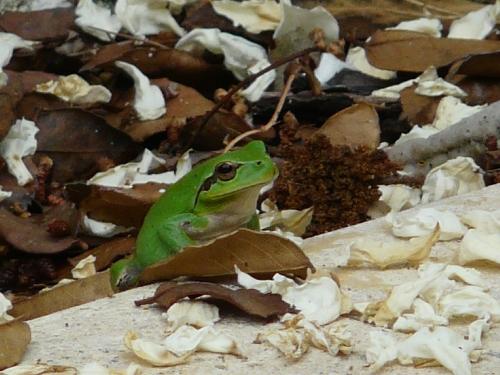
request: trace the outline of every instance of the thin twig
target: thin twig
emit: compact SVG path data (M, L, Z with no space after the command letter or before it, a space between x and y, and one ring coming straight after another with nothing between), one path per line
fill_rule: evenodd
M253 129L243 133L231 140L224 150L224 153L228 151L236 145L240 141L248 136L264 132L270 129L275 125L283 107L287 96L291 88L293 82L300 70L300 66L296 66L298 67L292 71L288 77L281 93L279 100L275 109L271 117L266 124L257 129Z
M199 124L188 143L189 147L193 143L194 139L201 133L204 127L216 112L227 104L228 104L233 95L235 94L245 86L266 73L297 58L304 56L310 53L320 51L321 49L317 47L310 47L279 59L274 62L265 68L256 73L249 76L231 88L223 98L209 111L199 120Z
M430 4L426 4L425 2L418 0L404 0L404 1L413 5L419 6L423 8L427 8L438 12L455 16L460 16L460 14L456 12L452 11Z
M98 31L105 32L109 36L113 35L121 37L129 40L133 40L136 41L162 49L171 49L169 47L157 42L152 41L146 38L142 38L138 37L128 34L106 30L98 27L92 26L88 25L90 26L86 26L86 27L94 29Z

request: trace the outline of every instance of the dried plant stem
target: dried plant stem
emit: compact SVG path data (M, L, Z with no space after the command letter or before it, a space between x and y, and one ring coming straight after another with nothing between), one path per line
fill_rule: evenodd
M320 51L320 48L316 47L310 47L279 59L274 62L265 68L258 72L249 76L230 89L227 93L211 110L204 115L200 122L199 129L199 133L208 121L218 110L224 106L230 101L231 97L244 87L266 73L297 58L304 56L310 53Z
M98 31L105 32L109 36L113 35L121 37L125 39L141 42L141 43L152 46L162 49L171 49L171 48L160 43L152 41L146 38L142 38L138 37L128 34L117 32L115 32L107 30L93 26L86 26L86 27L94 29Z
M224 150L226 152L233 148L240 141L248 136L264 132L270 129L275 125L283 107L287 96L291 88L293 82L295 78L300 70L300 65L298 68L291 72L287 79L280 96L279 100L275 109L271 117L266 124L257 129L253 129L243 133L231 140Z
M460 16L460 14L431 4L427 4L423 1L419 0L404 0L404 1L413 5L419 6L423 8L427 8L434 11L454 16Z

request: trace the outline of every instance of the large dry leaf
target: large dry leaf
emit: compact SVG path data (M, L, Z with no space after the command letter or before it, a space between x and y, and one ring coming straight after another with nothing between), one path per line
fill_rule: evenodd
M34 214L28 218L22 218L15 215L5 208L0 208L0 236L7 242L16 248L25 252L35 254L54 254L65 250L80 243L78 239L73 236L76 230L79 220L79 213L72 204L64 204L49 208L42 214ZM57 233L51 234L51 224L57 221L67 223L71 233L65 235L61 237Z
M199 116L190 121L182 128L181 137L182 143L186 144L198 150L207 151L219 150L225 146L224 140L231 139L253 128L242 118L232 112L218 111L204 124L204 116ZM274 129L248 138L249 139L273 139L275 134Z
M163 191L167 186L163 184L151 183L136 185L131 189L108 187L93 185L74 184L66 186L72 200L80 203L80 208L92 218L99 221L108 222L127 227L134 227L139 228L142 224L143 220L151 205L159 199Z
M371 0L367 1L351 0L345 0L341 1L326 1L321 4L333 14L341 26L340 31L340 38L344 38L348 40L364 41L378 30L395 25L401 22L423 17L429 12L436 17L444 17L445 23L450 17L450 15L461 16L471 11L479 9L482 5L478 3L465 0L436 0L414 1L388 0ZM307 0L297 1L297 5L309 5Z
M46 10L27 12L6 12L0 16L0 27L3 31L15 34L24 39L44 41L65 39L74 25L74 8L55 8Z
M234 290L218 284L203 282L188 282L184 283L165 283L159 286L155 293L152 297L134 302L138 306L154 303L158 304L164 308L167 309L178 301L186 297L195 298L203 295L207 295L214 299L224 301L251 315L266 318L279 315L283 315L288 312L293 311L287 303L283 301L280 295L276 294L265 294L253 289L240 289Z
M500 52L495 52L491 53L479 54L467 57L462 61L456 64L458 66L454 66L455 70L455 74L460 74L477 77L491 77L500 78Z
M402 109L404 116L410 123L417 125L429 124L433 122L437 107L442 97L432 97L421 95L415 93L415 85L414 85L401 91L400 98Z
M13 366L20 362L31 340L31 331L29 325L26 323L17 319L13 320L2 324L0 324L0 370Z
M369 62L377 68L396 71L413 72L423 72L430 66L441 67L446 66L458 60L470 55L489 53L500 51L500 41L488 40L480 40L435 38L425 34L416 32L396 30L377 31L366 45L366 51Z
M194 56L187 52L175 49L159 49L148 46L148 47L137 48L132 44L121 43L109 45L100 49L94 57L81 68L81 72L97 68L116 69L113 65L114 61L118 60L127 62L134 65L149 77L167 78L210 93L217 88L225 86L225 84L232 81L231 73L224 69L222 65L218 64L209 64L202 59Z
M125 238L118 238L107 241L101 245L85 252L76 257L68 259L69 261L74 267L80 261L91 255L96 257L94 264L96 270L101 271L109 267L116 259L130 254L134 251L136 239L133 237L127 237Z
M235 275L234 265L236 265L244 272L260 276L267 276L276 273L290 273L302 278L306 276L307 269L313 267L308 258L297 245L285 238L271 233L257 232L246 229L241 229L233 233L215 240L205 245L188 247L175 256L165 261L146 268L141 277L141 283L150 283L155 281L172 279L180 276L201 277L218 277Z
M166 79L155 79L150 82L166 92L171 90L175 92L175 96L167 100L167 112L159 118L154 120L142 121L136 120L134 111L130 109L130 104L133 100L133 89L123 94L121 99L115 102L115 107L120 108L119 112L111 113L106 114L106 119L108 123L126 133L135 141L141 142L153 135L172 129L171 133L179 132L181 127L191 118L202 115L208 111L213 107L214 103L203 96L193 88L172 82Z
M111 160L118 164L129 161L138 154L140 147L136 144L126 135L108 125L104 120L89 112L79 109L67 109L42 111L34 120L40 130L37 136L38 143L37 152L47 154L55 163L52 171L54 179L59 182L64 182L89 178L98 171L102 160Z
M380 128L378 115L376 111L371 105L364 103L359 103L345 109L332 115L316 133L324 134L329 140L332 145L347 145L353 147L365 145L372 149L376 149L380 142Z
M99 299L112 296L113 292L110 282L110 277L109 272L102 272L93 276L75 281L38 294L16 303L14 303L13 307L9 314L24 320L29 320L46 315L72 307L81 305Z
M8 77L7 85L0 87L0 93L6 93L12 96L13 101L17 102L19 100L26 94L32 92L35 88L37 84L43 83L52 80L57 79L58 76L54 74L40 71L24 71L20 72L9 70L4 70Z

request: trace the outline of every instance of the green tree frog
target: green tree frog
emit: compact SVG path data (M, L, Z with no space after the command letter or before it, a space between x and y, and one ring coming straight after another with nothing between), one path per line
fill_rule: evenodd
M216 156L198 164L187 174L169 188L149 210L137 237L136 249L132 257L115 262L111 268L112 285L118 289L125 289L136 285L144 268L173 256L187 246L202 243L242 227L258 229L258 221L256 215L256 206L261 188L272 181L278 175L278 169L266 152L264 143L260 141L253 141L239 149Z

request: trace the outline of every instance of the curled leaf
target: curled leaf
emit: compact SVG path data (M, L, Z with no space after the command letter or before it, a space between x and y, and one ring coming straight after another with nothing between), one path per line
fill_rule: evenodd
M178 301L186 297L197 297L203 295L208 295L215 299L224 301L251 315L265 318L278 315L282 315L290 310L290 306L282 300L279 295L271 294L264 294L254 290L241 289L235 290L217 284L202 282L189 282L187 283L167 283L160 285L156 291L154 296L143 300L135 301L136 305L139 306L146 304L156 303L165 308L169 308Z

